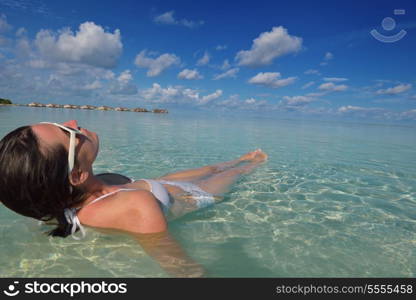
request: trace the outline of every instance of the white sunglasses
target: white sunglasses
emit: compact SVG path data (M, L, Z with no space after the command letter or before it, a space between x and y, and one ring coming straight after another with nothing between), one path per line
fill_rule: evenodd
M75 144L76 138L76 134L81 135L86 137L80 130L65 126L57 123L49 122L39 122L42 124L48 124L56 126L67 132L69 132L70 136L70 142L69 146L68 157L69 175L70 175L72 170L73 170L74 165L75 153L76 142Z

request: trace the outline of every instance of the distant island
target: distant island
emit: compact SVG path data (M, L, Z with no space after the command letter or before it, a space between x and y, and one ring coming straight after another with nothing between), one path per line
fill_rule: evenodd
M8 105L13 104L11 100L7 99L0 98L0 104L7 104Z
M77 109L95 110L108 111L112 111L110 110L119 111L142 112L165 113L169 112L165 109L159 109L157 108L150 111L144 108L131 108L117 107L103 106L83 105L61 104L46 104L34 102L27 104L13 104L11 100L7 99L0 98L0 105L13 105L18 106L39 107L54 108Z

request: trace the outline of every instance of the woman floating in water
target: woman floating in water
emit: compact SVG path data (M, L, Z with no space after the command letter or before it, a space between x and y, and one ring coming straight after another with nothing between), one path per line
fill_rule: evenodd
M75 232L80 231L82 236L86 235L82 225L96 228L101 231L114 231L128 233L134 236L146 252L156 260L166 272L174 276L183 277L203 276L205 271L187 255L177 242L169 235L167 221L222 200L224 195L239 176L250 172L267 159L267 154L259 149L248 153L235 160L199 168L171 173L155 179L130 180L122 184L109 184L105 177L93 175L92 166L99 151L99 140L97 134L81 127L74 120L62 124L45 122L18 128L6 135L0 142L0 199L3 204L17 213L43 221L57 220L57 227L48 234L63 237L70 235L77 239Z

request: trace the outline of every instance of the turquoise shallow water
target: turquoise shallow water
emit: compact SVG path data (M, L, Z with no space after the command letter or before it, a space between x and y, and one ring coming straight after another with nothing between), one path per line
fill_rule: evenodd
M147 113L109 112L19 107L0 107L0 137L18 126L44 121L59 121L77 119L80 125L99 133L102 148L95 164L95 172L115 171L136 178L151 178L171 172L233 159L248 151L261 148L269 154L269 161L252 173L239 179L223 202L170 223L171 232L193 258L206 267L211 275L217 277L372 277L416 277L416 127L387 125L276 119L245 115L177 111L167 115ZM37 225L36 221L15 214L0 206L0 277L166 277L165 273L142 250L135 241L124 236L106 235L90 230L85 240L50 238L40 233L48 228Z

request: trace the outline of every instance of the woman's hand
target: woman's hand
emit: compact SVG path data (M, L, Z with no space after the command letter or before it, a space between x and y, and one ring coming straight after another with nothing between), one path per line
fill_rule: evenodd
M178 242L172 237L168 231L150 234L135 234L134 236L139 243L148 255L149 255L169 274L175 277L188 278L206 277L206 272L202 265L196 263L193 259L188 256Z

